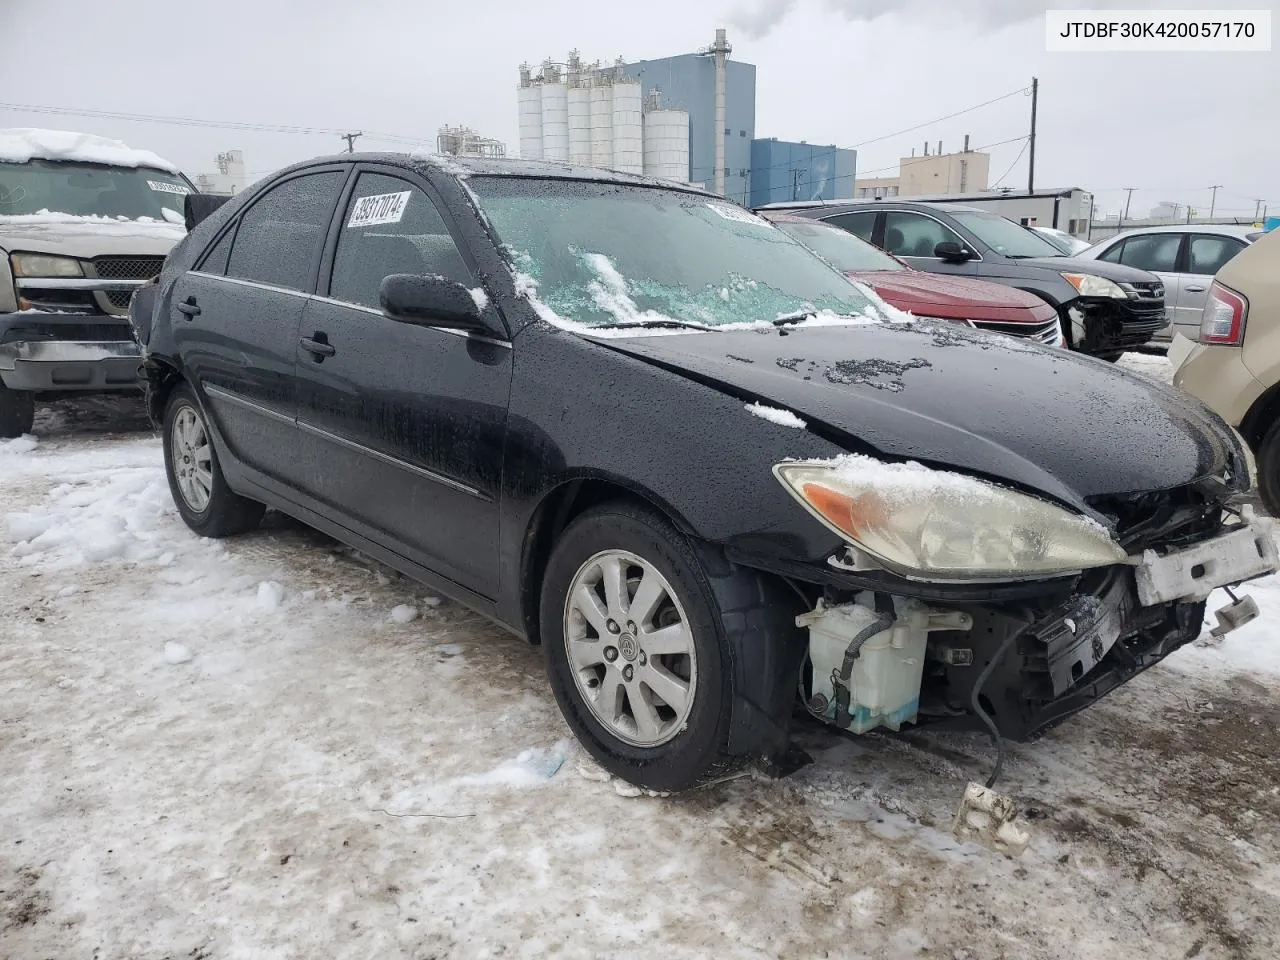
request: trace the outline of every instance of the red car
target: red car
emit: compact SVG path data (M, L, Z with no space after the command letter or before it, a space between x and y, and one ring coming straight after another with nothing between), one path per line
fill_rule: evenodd
M1056 346L1066 345L1055 308L1029 292L976 278L947 276L915 270L893 256L838 227L808 218L758 211L762 215L851 277L871 287L885 302L918 316L951 320Z

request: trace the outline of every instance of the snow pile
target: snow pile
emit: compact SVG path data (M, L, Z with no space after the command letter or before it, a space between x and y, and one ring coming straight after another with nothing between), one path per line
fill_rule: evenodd
M165 644L163 654L165 662L171 665L177 665L189 662L193 659L193 655L189 648L179 643L170 641Z
M0 162L24 163L34 159L93 163L132 168L145 167L160 169L175 173L180 172L176 166L152 152L131 148L121 141L83 133L35 128L0 128Z
M397 606L392 609L388 618L391 622L399 624L406 624L411 622L418 618L419 612L415 606L407 604L403 604Z
M807 423L790 411L766 406L758 402L746 404L745 408L754 415L784 427L790 427L804 429Z
M483 288L479 287L475 287L468 290L478 310L483 312L487 308L489 300L487 295Z
M38 445L37 438L29 433L22 436L8 440L0 440L0 456L23 454L35 450Z
M258 606L265 610L277 610L284 602L285 590L282 585L274 581L263 581L258 586L256 596Z
M478 799L473 795L498 790L524 790L542 787L550 783L577 748L573 740L566 738L558 741L549 748L526 748L515 757L504 761L487 771L454 777L435 784L424 784L398 791L388 802L387 811L399 815L428 815L442 811L445 806L460 801Z

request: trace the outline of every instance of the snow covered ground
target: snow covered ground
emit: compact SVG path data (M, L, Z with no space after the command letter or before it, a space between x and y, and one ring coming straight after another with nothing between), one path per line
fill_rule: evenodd
M1017 797L1034 839L1017 861L954 841L947 828L966 781L987 773L993 755L982 737L917 733L846 740L815 729L802 736L817 762L779 782L752 775L673 799L639 796L605 776L573 743L544 681L540 652L340 545L272 513L260 533L220 543L195 539L173 512L155 440L135 402L93 400L40 413L35 438L0 443L0 957L168 958L723 957L962 958L1277 957L1280 942L1280 583L1254 586L1265 617L1218 644L1190 647L1035 744L1014 746L1000 787ZM1155 357L1131 364L1167 379Z

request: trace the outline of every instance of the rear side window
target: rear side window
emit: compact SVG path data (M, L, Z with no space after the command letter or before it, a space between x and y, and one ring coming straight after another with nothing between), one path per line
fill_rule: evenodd
M826 222L832 223L844 229L867 242L871 242L875 223L876 212L869 212L838 215L827 218Z
M473 279L437 208L424 192L406 181L387 174L361 173L343 216L335 257L329 295L333 299L375 308L379 307L379 288L383 279L391 274L438 275L470 286Z
M332 209L345 174L337 170L297 177L271 189L242 215L231 252L226 276L307 292L311 289L311 276L328 228Z
M222 276L226 274L232 242L235 234L234 226L225 232L222 237L207 254L200 267L200 272Z
M1173 233L1134 236L1124 242L1119 262L1125 265L1148 271L1173 272L1176 267L1178 253L1182 240L1182 235Z
M1189 274L1214 275L1233 257L1244 247L1243 243L1231 237L1207 235L1196 235L1191 238L1189 257Z

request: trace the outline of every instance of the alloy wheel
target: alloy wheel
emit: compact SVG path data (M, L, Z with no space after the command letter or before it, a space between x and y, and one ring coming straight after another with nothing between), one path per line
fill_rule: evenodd
M595 554L582 565L571 581L565 604L564 639L569 663L579 690L596 720L622 741L637 747L656 747L670 740L682 730L694 701L697 677L695 648L688 620L679 599L667 580L647 560L626 551L612 550Z
M176 413L173 419L171 435L172 465L179 490L186 505L195 513L203 513L211 501L213 480L212 469L212 451L205 426L196 409L184 404Z

